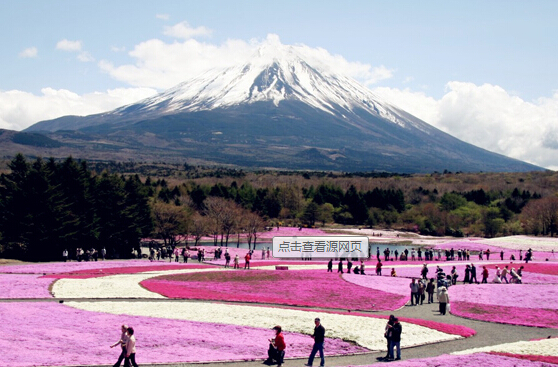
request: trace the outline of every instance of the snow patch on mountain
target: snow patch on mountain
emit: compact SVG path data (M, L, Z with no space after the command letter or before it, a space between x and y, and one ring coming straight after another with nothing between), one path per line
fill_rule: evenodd
M407 118L396 108L381 100L368 89L353 79L335 72L306 47L281 44L277 37L269 37L248 61L223 69L213 69L191 80L182 83L162 93L134 104L122 107L112 112L118 114L123 114L131 109L137 112L154 112L165 114L202 111L270 100L277 108L283 100L300 101L318 110L350 120L350 116L359 110L364 110L371 114L388 120L403 127L413 126L426 133L430 133L430 126L420 121Z

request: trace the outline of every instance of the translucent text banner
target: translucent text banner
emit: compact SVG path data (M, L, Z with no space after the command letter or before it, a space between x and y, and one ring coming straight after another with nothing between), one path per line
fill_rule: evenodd
M277 258L343 258L347 257L354 258L368 258L369 254L368 237L364 236L317 236L297 237L277 236L273 238L273 256Z

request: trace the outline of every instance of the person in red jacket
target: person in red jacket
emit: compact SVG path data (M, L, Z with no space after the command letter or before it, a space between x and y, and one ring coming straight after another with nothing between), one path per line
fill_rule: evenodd
M278 367L282 365L285 352L286 346L282 332L281 326L277 325L272 329L276 331L276 335L274 339L269 339L270 342L268 352L268 359L263 364L271 365L275 363L274 361L277 361Z
M250 253L249 251L245 256L245 265L244 269L250 269L250 262L251 258Z

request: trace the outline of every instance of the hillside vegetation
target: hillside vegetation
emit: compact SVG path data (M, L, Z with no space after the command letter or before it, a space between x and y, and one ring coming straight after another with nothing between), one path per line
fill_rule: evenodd
M20 154L8 164L8 170L0 176L1 244L2 256L31 260L58 259L63 249L106 247L109 256L129 257L133 249L139 250L140 240L148 237L162 239L167 247L179 244L178 238L196 243L204 236L213 236L215 243L227 245L232 241L239 241L239 235L246 236L249 242L256 241L258 233L268 226L328 226L333 224L402 229L428 235L479 236L490 237L515 234L554 235L558 230L558 174L554 172L504 173L484 173L436 172L431 174L403 175L379 173L362 173L251 171L183 165L75 161L72 157L62 161L36 159L30 163Z

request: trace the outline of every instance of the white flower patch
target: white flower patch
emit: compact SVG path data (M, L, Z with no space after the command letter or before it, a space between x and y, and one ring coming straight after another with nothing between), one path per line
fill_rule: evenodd
M347 340L355 342L359 345L372 350L385 350L386 341L383 336L386 320L369 317L335 314L316 311L311 311L229 304L223 304L204 302L170 302L166 301L134 302L117 302L67 302L69 306L88 311L151 317L237 325L266 328L279 324L287 331L308 334L312 334L314 325L313 319L318 316L326 329L326 337ZM403 330L401 344L402 348L458 339L462 336L449 334L413 324L407 323L402 323Z
M484 239L479 243L483 243L491 245L500 246L511 249L518 250L525 250L529 247L536 251L550 252L558 249L558 238L536 238L525 236L509 236L507 237L502 237L490 239Z
M463 355L484 352L496 352L517 354L526 355L554 356L558 356L558 338L553 338L549 339L545 339L533 341L522 341L479 348L470 349L452 353L455 355Z
M103 277L98 277L82 279L60 279L53 284L52 293L55 298L147 298L162 299L167 298L159 294L149 291L143 288L139 283L147 279L164 275L213 271L228 271L228 269L216 268L210 268L206 269L185 269L161 271L155 271L133 274L121 274Z

